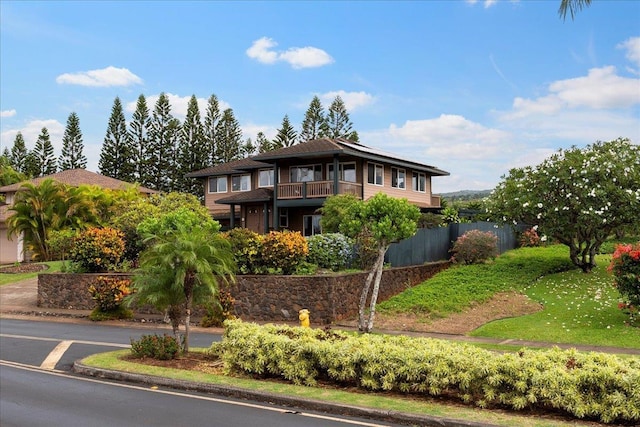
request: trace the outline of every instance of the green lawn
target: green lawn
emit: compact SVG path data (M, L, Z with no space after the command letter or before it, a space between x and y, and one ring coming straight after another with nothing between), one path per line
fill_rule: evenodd
M586 344L635 348L640 348L640 328L627 325L628 318L617 306L620 295L612 285L612 276L606 269L611 259L611 255L599 255L596 260L598 265L590 274L584 274L579 269L546 276L524 288L524 293L532 299L543 304L544 310L534 314L511 319L505 319L492 322L477 329L470 335L499 338L513 338L563 343Z
M17 274L7 273L1 273L2 269L0 269L0 286L17 282L35 277L37 277L38 274L45 273L59 272L64 262L62 261L45 262L44 264L48 264L49 268L40 272L32 273L21 273Z

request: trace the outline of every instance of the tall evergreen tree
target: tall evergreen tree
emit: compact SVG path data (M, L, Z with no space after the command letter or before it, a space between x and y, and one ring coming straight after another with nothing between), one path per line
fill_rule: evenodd
M229 108L224 111L220 120L216 127L216 131L218 142L216 149L216 157L219 162L225 163L242 158L242 152L241 148L242 144L242 132L239 124L234 115L233 110Z
M177 125L171 113L171 108L169 100L165 93L161 93L155 105L150 124L149 135L148 154L147 158L148 162L145 166L149 172L148 180L142 184L158 191L171 191L173 187L173 180L176 175L175 165L176 139L176 134L179 130L179 122Z
M61 157L59 159L60 170L64 171L65 170L81 168L86 169L87 160L83 153L83 144L82 133L79 124L79 119L76 113L72 112L69 116L63 137L63 144Z
M216 133L218 124L221 118L221 114L218 100L215 94L213 94L209 97L208 101L206 113L204 121L203 135L207 151L209 155L208 163L212 165L219 163L219 161L216 156L218 138Z
M289 147L295 144L297 137L297 133L294 129L290 122L288 115L285 115L283 119L281 127L278 131L277 135L274 139L273 144L275 148Z
M320 138L325 137L327 132L327 125L324 110L320 100L317 96L314 96L305 115L302 125L301 131L298 139L303 142Z
M188 105L188 110L179 135L177 162L178 175L175 188L179 191L193 194L201 198L204 196L202 183L198 179L184 177L187 173L202 169L208 166L210 157L208 148L204 136L204 132L197 100L196 96L192 95Z
M129 137L132 145L132 155L135 180L145 186L150 180L147 170L145 166L147 162L149 140L148 135L150 124L150 114L145 97L142 93L138 98L136 105L136 109L132 116L132 120L130 123Z
M34 150L32 150L27 153L25 160L25 170L24 174L28 177L31 178L39 177L41 173L38 158Z
M28 152L22 133L18 132L16 135L13 146L10 153L9 158L10 164L13 168L15 170L20 173L26 173L26 163Z
M49 175L57 172L56 159L54 155L54 149L47 128L43 127L34 147L32 154L32 158L26 163L33 162L29 167L29 175L36 177Z
M269 140L266 137L263 132L258 132L257 136L256 137L256 144L258 153L264 153L270 151L274 149L273 143Z
M127 132L126 123L122 105L119 97L115 97L113 106L102 148L99 162L100 174L125 181L132 182L135 180L133 150L132 140Z
M336 96L336 97L330 106L327 117L327 129L328 131L326 136L333 139L338 138L342 138L358 142L357 132L352 131L352 125L344 103L340 96Z
M253 156L256 152L258 147L253 142L251 138L247 138L245 142L242 146L241 148L242 156L244 157L248 157Z

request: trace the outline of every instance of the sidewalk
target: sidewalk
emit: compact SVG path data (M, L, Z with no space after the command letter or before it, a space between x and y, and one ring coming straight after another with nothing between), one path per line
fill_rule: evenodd
M37 307L37 277L12 284L0 286L0 318L55 318L59 321L96 323L88 319L91 310L55 309ZM517 339L497 339L438 333L429 333L405 331L378 330L376 332L392 334L403 334L408 336L427 337L446 340L527 347L549 348L556 347L565 349L574 348L581 351L593 351L606 353L640 355L640 349L612 347L589 345L540 342L542 341L528 341ZM132 322L115 321L116 324L124 326L135 324L136 326L147 323L156 323L163 317L159 315L137 315ZM331 326L335 329L348 330L356 330L351 323L342 322ZM205 332L218 333L221 329L203 328L196 328L198 332ZM112 324L115 322L106 322L105 324Z

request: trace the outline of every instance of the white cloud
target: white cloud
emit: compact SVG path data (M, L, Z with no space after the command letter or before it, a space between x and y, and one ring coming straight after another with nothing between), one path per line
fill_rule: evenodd
M182 96L170 93L165 93L169 100L169 103L171 107L171 113L173 116L182 120L186 115L188 108L188 104L192 95ZM159 98L159 94L154 94L156 95L145 96L150 115L152 115L156 103ZM208 98L197 98L200 114L203 121L206 114ZM125 111L132 113L135 111L137 103L137 97L136 100L126 103L125 107ZM218 99L219 107L221 113L226 109L230 108L230 104L222 100Z
M636 74L640 71L640 37L632 37L627 40L617 45L617 49L627 49L626 58L638 68L635 70Z
M4 110L0 111L0 117L4 118L13 117L17 114L16 110L14 109L10 109L12 110Z
M483 3L483 7L486 9L491 7L495 5L495 3L496 5L498 0L485 0L481 3ZM479 0L466 0L466 4L467 3L471 5L474 5L479 2L477 1Z
M321 49L314 47L295 47L279 52L273 49L278 45L273 39L266 37L262 37L254 42L246 51L247 56L260 62L266 64L273 64L280 61L289 63L294 69L309 68L324 66L334 62L334 60L328 53Z
M58 84L68 84L95 87L126 86L143 83L142 79L125 68L118 68L111 66L102 69L73 73L66 73L62 74L55 79Z
M350 112L359 108L372 104L375 100L374 96L365 92L347 92L343 90L333 91L319 95L319 97L327 109L337 96L340 96L344 103L347 110Z
M54 150L54 155L59 156L62 148L62 138L64 134L65 125L54 119L50 119L46 120L33 120L29 122L24 126L20 128L3 131L0 137L2 146L11 148L18 132L22 133L26 145L29 150L33 149L43 127L47 128Z

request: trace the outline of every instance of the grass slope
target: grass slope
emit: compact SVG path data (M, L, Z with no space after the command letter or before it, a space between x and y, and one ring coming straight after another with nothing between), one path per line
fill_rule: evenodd
M0 286L17 282L35 277L39 274L51 273L60 271L64 261L45 262L49 267L48 269L43 271L32 273L18 273L14 274L10 273L2 273L0 268Z

